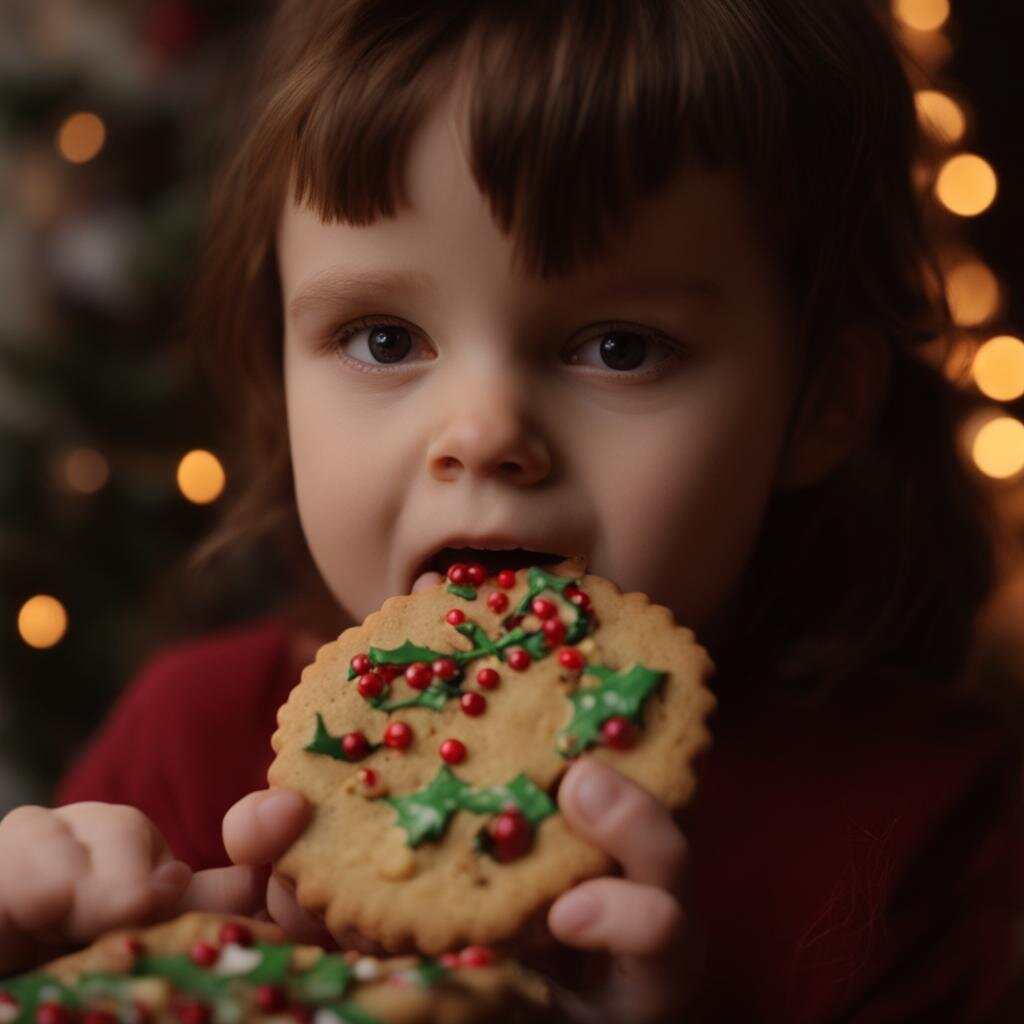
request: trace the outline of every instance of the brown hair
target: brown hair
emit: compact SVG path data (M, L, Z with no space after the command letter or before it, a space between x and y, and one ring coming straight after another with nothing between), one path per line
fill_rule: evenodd
M294 199L308 202L323 219L363 224L393 214L402 201L405 146L425 109L463 66L470 80L470 147L473 175L525 267L542 276L563 273L600 249L606 233L634 199L659 189L684 157L742 168L770 232L797 309L812 375L844 326L859 324L882 333L892 347L893 369L887 400L867 446L816 487L773 497L754 556L735 599L739 629L728 649L713 652L726 676L778 674L795 685L842 684L881 664L934 680L949 680L962 664L972 613L991 583L991 555L982 497L954 452L950 387L914 354L922 342L949 335L948 313L909 177L917 131L912 97L880 6L859 0L535 0L281 0L258 41L248 107L236 117L210 199L188 324L238 415L241 445L235 469L243 484L201 557L248 538L277 537L314 579L294 509L283 400L281 297L273 247L277 218L294 171Z

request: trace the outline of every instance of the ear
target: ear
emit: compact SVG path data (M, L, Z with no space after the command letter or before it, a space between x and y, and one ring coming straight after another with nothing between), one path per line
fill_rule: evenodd
M841 332L834 347L805 387L776 477L776 486L780 491L796 490L824 479L867 439L876 420L887 391L892 357L888 343L878 332L861 326L852 326Z

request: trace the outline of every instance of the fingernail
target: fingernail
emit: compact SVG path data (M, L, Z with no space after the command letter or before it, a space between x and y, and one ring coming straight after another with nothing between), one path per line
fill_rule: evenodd
M578 892L567 895L555 903L551 911L550 926L558 930L571 932L583 929L597 918L600 911L600 905L597 899L592 894L585 892Z
M282 815L293 813L299 804L299 798L297 794L287 790L272 790L258 802L255 812L256 816L260 823L272 827L280 827Z
M151 877L151 883L155 887L178 892L188 884L193 874L192 869L185 863L179 860L175 860L164 864L155 869Z
M573 803L585 819L591 822L597 821L613 804L617 795L615 782L607 773L591 765L575 787L573 794Z

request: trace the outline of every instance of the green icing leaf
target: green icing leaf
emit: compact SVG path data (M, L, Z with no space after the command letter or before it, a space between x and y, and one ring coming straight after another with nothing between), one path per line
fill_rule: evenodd
M261 952L262 956L261 962L252 970L242 976L252 983L266 983L281 984L289 975L293 947L289 945L270 945L258 942L255 947Z
M343 750L340 739L331 735L328 730L321 714L316 712L316 730L314 738L308 745L303 748L307 752L326 755L348 763L356 763L353 759L348 757ZM368 743L368 754L379 748L381 744Z
M325 1002L337 1000L343 997L352 979L352 968L339 954L325 954L311 967L294 978L291 988L294 995L306 1002Z
M528 571L528 590L516 608L513 614L520 615L529 611L534 598L544 591L549 589L554 591L565 600L563 592L568 586L578 586L580 581L573 578L550 574L538 567L531 567ZM573 605L578 611L578 606Z
M156 976L167 979L177 988L191 994L209 997L221 996L227 994L229 977L216 975L209 970L195 964L187 954L159 955L143 955L136 960L132 973L136 976Z
M421 661L429 664L435 659L449 656L435 650L417 645L406 639L399 648L388 650L373 647L369 648L369 657L372 664L378 666L386 664L409 665Z
M347 1001L341 1004L325 1007L337 1015L342 1024L382 1024L384 1023L353 1001Z
M442 710L448 700L459 697L462 692L461 687L454 679L446 682L435 679L427 689L418 693L409 699L387 703L381 702L370 702L381 710L388 712L408 707L425 706L437 711Z
M15 1024L34 1024L39 1003L50 1000L55 1000L67 1006L78 1008L83 1004L74 990L63 985L55 978L45 973L32 973L6 979L0 985L0 992L7 992L17 1001L20 1011Z
M533 826L555 811L557 806L523 772L507 785L476 789L456 777L447 766L443 764L431 783L422 790L405 796L379 798L395 807L398 813L397 823L406 830L408 846L414 847L426 840L440 840L452 814L460 808L477 814L498 813L511 803L517 806Z
M563 756L569 757L581 752L599 741L601 728L608 719L617 716L624 716L638 726L642 725L641 714L644 701L666 679L666 673L653 671L641 665L619 672L603 666L591 665L584 669L584 673L597 676L600 680L599 686L581 688L569 696L573 709L573 719L559 734L557 748Z
M464 598L472 601L477 599L477 590L471 586L450 584L446 588L447 592Z

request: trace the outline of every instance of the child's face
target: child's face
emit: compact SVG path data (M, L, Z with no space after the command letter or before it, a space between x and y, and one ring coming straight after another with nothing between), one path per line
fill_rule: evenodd
M588 556L589 570L672 608L682 622L699 629L730 594L751 552L780 458L786 421L796 394L799 367L790 314L773 254L760 238L739 177L685 167L666 190L631 213L627 229L612 231L606 255L566 278L544 281L512 270L512 242L499 231L471 177L449 101L435 109L412 141L406 178L410 204L395 217L362 227L322 223L310 209L286 203L279 228L278 253L285 317L285 376L290 440L299 513L313 557L341 606L358 621L390 596L409 592L417 566L443 546L483 546L489 537L530 549ZM321 274L335 281L300 309L291 306ZM329 342L363 317L390 327L355 326L347 341Z

